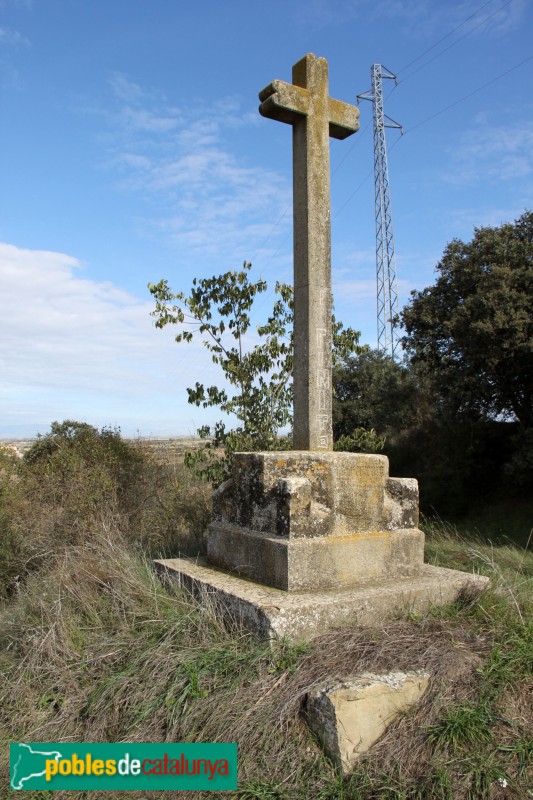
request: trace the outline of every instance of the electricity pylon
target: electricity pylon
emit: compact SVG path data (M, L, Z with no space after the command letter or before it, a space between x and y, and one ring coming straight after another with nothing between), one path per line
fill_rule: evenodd
M401 125L384 114L382 80L384 78L396 80L396 76L380 64L374 64L371 68L371 90L357 96L357 100L370 100L373 104L374 154L376 241L377 311L378 341L378 350L395 356L398 342L395 336L393 320L398 312L398 294L390 193L385 132L386 127L402 129Z

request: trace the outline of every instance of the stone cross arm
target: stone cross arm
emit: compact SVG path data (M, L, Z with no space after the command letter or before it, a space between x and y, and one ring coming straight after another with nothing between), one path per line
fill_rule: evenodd
M275 80L259 93L261 104L259 110L262 116L291 124L295 124L310 113L310 91L306 88L279 80ZM341 140L346 138L358 130L359 109L347 103L328 97L326 110L329 127L329 136Z

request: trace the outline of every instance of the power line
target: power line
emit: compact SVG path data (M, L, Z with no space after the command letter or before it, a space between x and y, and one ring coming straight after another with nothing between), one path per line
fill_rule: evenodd
M424 68L471 34L480 27L488 22L493 17L501 11L513 1L511 0L506 0L508 1L475 26L430 59L422 64L410 73L404 78L403 78L398 82L403 84L419 71Z
M450 31L400 69L399 74L418 61L461 28L495 0L488 0ZM435 60L469 35L512 2L512 0L508 0L505 4L497 9L488 17L483 20L477 25L431 59L413 71L399 82L403 83L425 66ZM261 244L255 248L254 256L251 260L253 264L255 259L274 234L287 214L291 207L290 202L275 223ZM354 139L351 145L330 174L335 175L340 168L350 156L357 145L370 126L370 120ZM372 173L370 172L356 188L338 210L333 218L340 214L366 182ZM281 251L280 246L273 255L268 259L267 264ZM395 84L387 98L396 90L398 84Z
M447 47L415 70L410 73L399 81L395 82L386 98L387 100L394 92L398 87L399 83L404 83L417 72L425 66L431 63L472 33L501 11L513 1L508 0L504 4L461 37ZM399 76L409 67L448 38L484 9L488 5L494 0L488 0L485 3L454 28L404 66L398 72Z
M485 3L453 29L442 37L436 42L407 64L403 66L398 70L398 74L400 74L406 69L432 50L452 35L474 17L488 5L494 1L492 0L488 0Z
M526 58L465 95L407 129L404 133L410 133L450 110L525 64L533 59L533 54ZM409 66L417 61L460 28L493 1L489 0L479 8L451 31L402 68L404 70ZM363 179L335 213L331 219L336 219L349 204L372 175L372 169ZM426 65L437 58L471 33L512 2L512 0L508 0L504 5L500 7L478 25L462 37L422 66ZM292 205L288 204L260 246L256 250L256 256L270 239L280 225ZM352 152L360 138L370 126L370 121L355 140L351 147L334 169L332 174L336 173ZM283 249L290 234L287 234L274 253L269 256L263 266L267 266ZM397 139L389 149L390 153L401 139ZM402 83L414 74L418 69L405 78Z
M521 61L465 95L407 129L403 131L403 136L409 133L441 115L452 108L468 99L525 64L533 59L533 54ZM361 187L372 174L371 171L338 211L336 216L342 211ZM389 149L389 152L397 145L400 140L399 138Z
M533 59L533 54L532 54L517 64L503 72L467 94L421 121L405 131L404 134L409 133L446 112L447 111L481 91L512 72L522 66L529 61Z
M332 176L336 174L340 167L348 157L359 142L364 134L369 128L371 124L370 120L365 127L359 132L358 136L355 137L351 146L345 153L343 157L334 169L331 174Z
M406 69L431 51L461 28L477 15L485 8L493 2L493 0L488 0L475 11L467 17L458 25L413 59L407 64L402 67L398 74L401 74ZM472 33L501 11L513 1L508 0L504 5L499 7L495 11L466 33L439 53L402 79L399 83L403 83L425 66L438 58L454 46ZM334 175L351 154L361 139L363 134L367 131L371 123L370 121L354 140L351 146L345 153L343 157L333 170L332 175ZM336 213L336 217L357 193L369 176L367 176ZM386 98L388 100L397 88L398 84L396 81Z
M292 202L289 202L282 213L274 224L269 232L263 241L259 246L255 248L254 256L251 260L252 265L255 258L262 249L263 249L283 220L292 206Z
M353 198L360 190L367 181L371 178L373 174L373 170L370 170L363 180L360 182L356 188L350 195L339 209L334 213L333 219L336 219L339 215L350 202Z

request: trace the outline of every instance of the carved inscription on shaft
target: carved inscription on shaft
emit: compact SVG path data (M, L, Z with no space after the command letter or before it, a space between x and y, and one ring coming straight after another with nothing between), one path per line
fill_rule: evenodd
M331 427L332 405L332 356L331 301L331 293L327 287L322 287L319 292L319 302L317 310L316 349L317 354L316 383L315 391L316 401L317 429L317 450L327 450L332 449L332 434Z

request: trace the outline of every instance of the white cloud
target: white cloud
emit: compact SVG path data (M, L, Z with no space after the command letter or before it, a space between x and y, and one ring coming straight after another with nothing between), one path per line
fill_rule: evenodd
M367 279L360 279L340 281L334 283L333 288L334 297L342 297L344 302L349 302L356 306L365 307L371 299L375 304L376 292L376 280L369 278Z
M151 133L161 133L176 129L181 122L171 116L161 116L144 109L138 109L129 107L125 107L122 111L122 122L128 128L135 131L141 131Z
M525 0L517 0L505 5L499 0L493 0L480 5L479 0L466 0L459 2L436 3L432 0L380 0L372 6L375 16L399 20L405 24L405 32L422 37L434 37L438 40L444 35L457 29L448 40L448 45L470 31L476 36L487 36L493 38L498 38L517 29L521 23L527 6ZM428 42L429 47L434 42Z
M370 249L357 249L350 244L346 244L340 248L333 264L334 275L340 277L346 273L351 274L355 271L363 270L364 272L373 271L375 267L375 260L376 256L374 248ZM336 266L339 262L343 266Z
M331 25L337 25L352 19L359 4L353 0L337 0L334 6L329 0L308 0L304 3L298 4L298 9L294 13L294 17L295 21L306 26L317 28L321 28Z
M109 82L113 92L117 98L128 103L138 101L143 99L145 95L144 91L139 85L128 79L122 73L115 72L110 75Z
M19 71L13 64L14 54L17 49L22 46L28 46L32 43L18 31L7 27L0 26L0 87L9 90L19 90L24 86L24 82Z
M248 108L243 110L237 96L224 97L209 108L201 99L196 105L178 108L159 92L148 91L116 72L110 79L113 101L106 117L111 129L108 161L105 166L116 171L120 178L119 186L124 190L141 194L146 210L138 223L143 235L165 237L177 245L184 260L201 255L215 255L226 265L228 259L250 257L250 252L257 249L257 240L276 228L276 236L285 233L291 219L280 214L290 202L291 190L289 182L274 171L248 164L234 141L237 128L252 124ZM268 223L258 223L258 220L272 220Z
M445 180L460 185L490 181L494 182L511 181L517 182L533 174L533 128L529 119L499 126L490 123L488 119L478 120L475 128L466 131L459 137L450 153L449 164L443 176Z
M455 209L448 214L449 220L450 237L456 237L460 238L464 241L469 241L473 238L474 232L474 228L485 227L499 227L504 224L513 222L521 216L526 209L526 205L504 208L484 207L470 207ZM532 191L528 207L530 208L533 203L533 191Z
M187 407L185 387L191 384L191 378L212 382L216 375L207 353L201 345L177 345L173 340L176 331L154 329L150 315L153 305L151 299L141 300L109 282L95 282L84 277L83 267L76 258L60 253L22 249L10 244L0 243L0 279L3 288L0 318L0 366L3 386L0 399L2 426L23 422L36 423L70 416L97 417L97 424L128 419L137 427L155 426L159 407L162 422L177 433L195 431L195 412Z
M0 46L6 46L17 47L21 45L29 46L30 41L18 31L5 27L0 27Z

